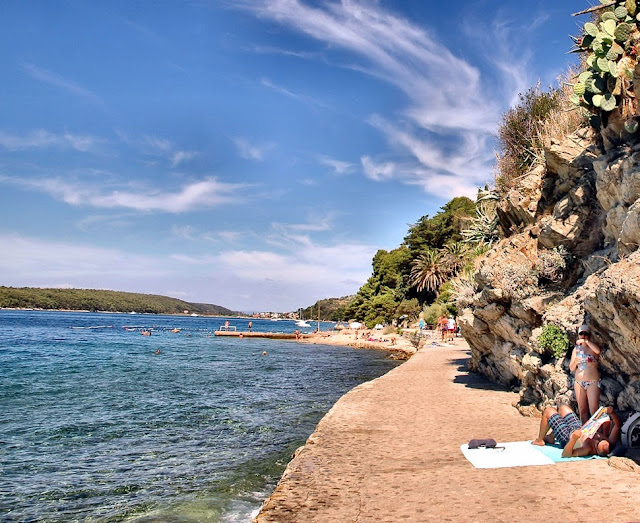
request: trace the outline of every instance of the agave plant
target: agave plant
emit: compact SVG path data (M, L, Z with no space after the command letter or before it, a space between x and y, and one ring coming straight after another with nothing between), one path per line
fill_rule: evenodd
M476 206L476 217L472 219L471 225L468 229L461 231L466 242L473 243L480 243L491 244L499 239L498 230L498 218L494 206L483 205L481 204Z

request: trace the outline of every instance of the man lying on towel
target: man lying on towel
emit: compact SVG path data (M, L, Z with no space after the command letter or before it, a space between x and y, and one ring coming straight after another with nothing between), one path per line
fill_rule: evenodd
M543 447L546 443L553 444L556 439L563 447L562 457L577 457L594 455L605 456L609 455L619 437L620 431L620 419L613 411L612 407L602 407L582 426L578 417L568 405L560 405L558 409L551 407L545 409L541 421L538 437L531 443Z

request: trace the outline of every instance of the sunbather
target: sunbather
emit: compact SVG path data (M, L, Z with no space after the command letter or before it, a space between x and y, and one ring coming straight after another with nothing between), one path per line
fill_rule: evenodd
M550 406L543 412L538 436L531 444L542 446L548 443L552 444L557 440L563 447L562 457L573 457L595 455L606 456L612 451L620 433L620 419L614 412L612 407L607 407L606 411L611 421L604 422L595 434L588 438L582 436L582 425L576 414L566 405L562 405L557 410Z

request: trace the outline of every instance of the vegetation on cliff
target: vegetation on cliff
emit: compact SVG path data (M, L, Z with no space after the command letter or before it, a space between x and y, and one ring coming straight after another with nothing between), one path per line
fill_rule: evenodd
M584 10L592 15L575 42L583 58L578 71L552 96L531 89L520 101L527 102L509 112L500 131L516 139L516 147L503 149L498 165L497 188L501 195L496 210L503 236L476 265L476 271L464 295L459 325L472 350L469 368L505 385L520 388L519 408L528 413L551 404L575 402L574 386L570 377L569 362L580 324L588 324L593 339L603 350L598 364L600 404L613 406L622 413L640 410L640 292L640 162L637 100L640 90L629 81L639 76L640 18L635 0L601 0L601 4ZM546 116L537 122L527 139L522 126L541 106ZM528 154L535 142L543 154ZM566 110L573 101L573 111Z
M187 302L174 298L164 296L105 290L78 289L16 288L1 286L0 291L0 308L19 308L65 310L76 310L151 313L162 314L182 314L187 310L189 314L218 315L235 315L235 312L217 305Z
M413 320L428 306L432 312L436 310L455 313L454 288L450 281L472 268L474 258L485 251L477 245L484 240L480 235L478 241L466 239L464 233L472 228L478 219L476 202L466 197L456 197L443 206L433 217L426 215L410 226L402 244L391 251L379 250L372 259L373 274L354 296L333 300L323 300L320 304L321 318L346 321L356 319L371 327L378 323L388 323L403 316ZM304 311L305 317L317 318L318 303Z

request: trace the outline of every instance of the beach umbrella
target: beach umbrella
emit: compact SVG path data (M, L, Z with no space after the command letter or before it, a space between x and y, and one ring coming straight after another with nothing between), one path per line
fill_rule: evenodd
M382 330L384 328L382 324L376 324L374 328L374 329L378 330Z
M353 322L349 325L351 329L359 329L362 327L362 323L358 322Z

